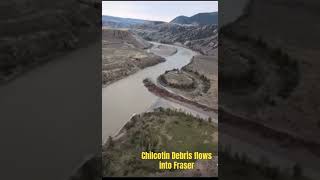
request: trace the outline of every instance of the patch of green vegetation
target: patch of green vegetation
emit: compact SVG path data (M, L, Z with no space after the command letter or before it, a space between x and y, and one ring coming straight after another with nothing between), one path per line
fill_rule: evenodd
M113 139L110 137L103 148L103 176L147 176L164 170L159 170L159 160L141 160L141 152L145 151L158 152L166 151L167 152L192 152L196 151L209 153L207 152L217 153L217 143L214 137L217 128L213 126L213 124L200 118L174 110L159 108L152 112L147 112L139 115L135 115L124 127L125 134L118 139Z
M184 71L191 73L199 78L202 82L204 87L202 91L203 93L207 93L211 86L210 81L210 79L205 76L206 75L201 74L197 71L196 70L192 70L192 69L187 66L189 65L185 66L181 69ZM190 64L193 62L188 63Z
M194 79L193 78L189 76L177 69L174 69L170 71L167 71L163 74L158 77L159 82L160 82L174 88L181 89L192 89L196 88L196 84ZM170 83L170 79L172 80L173 77L170 77L169 73L175 73L176 75L176 77L175 78L177 82L172 83L171 81ZM178 77L180 78L177 78Z

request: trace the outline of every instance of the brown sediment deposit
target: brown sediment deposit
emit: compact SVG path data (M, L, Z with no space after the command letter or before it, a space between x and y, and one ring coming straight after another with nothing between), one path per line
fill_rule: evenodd
M205 111L212 111L217 113L218 111L217 109L211 108L205 105L201 104L198 103L185 98L176 94L174 94L158 86L148 79L146 79L143 81L144 85L148 88L148 90L156 95L161 97L170 99L171 98L185 103L190 104L199 108L200 108Z

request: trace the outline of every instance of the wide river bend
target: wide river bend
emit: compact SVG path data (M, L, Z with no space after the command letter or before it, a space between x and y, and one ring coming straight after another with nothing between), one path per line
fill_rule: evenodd
M173 46L177 48L177 52L171 56L165 57L167 61L141 70L134 74L124 78L107 86L102 89L102 142L105 142L108 136L112 136L116 135L119 130L128 122L133 114L141 113L146 111L160 102L166 101L164 99L160 98L149 92L142 82L144 78L150 78L156 82L157 77L166 71L175 68L180 68L186 65L190 62L192 57L197 54L197 53L189 49L177 46L171 45L161 44L167 46ZM152 42L153 44L157 45L161 43ZM193 114L197 113L194 110L192 113ZM204 115L199 114L200 117ZM161 54L156 54L161 56ZM183 108L182 106L178 108Z

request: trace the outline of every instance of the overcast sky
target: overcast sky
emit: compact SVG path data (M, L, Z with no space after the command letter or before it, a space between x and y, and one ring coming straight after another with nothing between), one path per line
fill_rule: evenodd
M188 16L192 16L198 13L205 12L214 12L218 11L218 1L102 1L102 14L107 15L120 17L141 19L150 20L156 20L169 22L176 17L182 15Z

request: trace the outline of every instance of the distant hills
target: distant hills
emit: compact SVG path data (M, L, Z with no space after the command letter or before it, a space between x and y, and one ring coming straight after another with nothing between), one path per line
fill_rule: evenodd
M138 19L126 18L117 17L104 15L102 17L102 25L105 26L109 26L115 28L128 28L134 25L139 25L150 21Z
M190 17L184 16L179 16L172 20L170 23L185 24L192 24L207 25L218 24L218 12L211 12L209 13L199 13L195 15Z
M156 21L152 21L139 19L127 18L116 17L112 16L104 15L102 17L102 25L106 27L119 28L132 28L130 27L148 23L157 24L165 23L166 22ZM218 12L211 12L207 13L199 13L195 15L190 17L184 16L179 16L172 20L170 23L181 24L188 24L207 25L217 25L218 23Z
M215 50L218 44L218 35L217 31L218 25L218 12L211 12L207 13L199 13L194 15L190 17L184 16L179 16L174 19L170 22L154 21L145 20L128 18L124 18L109 16L102 16L102 23L104 27L109 28L126 28L135 35L137 35L148 41L155 41L170 44L179 43L201 53L205 55L210 55L215 54ZM123 39L127 38L132 39L137 39L132 37L127 34L120 32L121 38Z
M187 24L167 23L163 23L155 24L147 23L135 27L131 30L143 38L149 41L154 41L162 43L169 44L179 43L201 53L205 55L212 55L216 53L215 50L218 44L218 30L217 32L218 25L191 25Z

